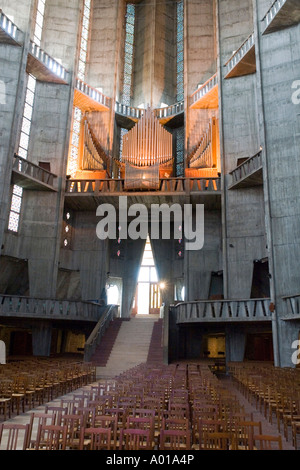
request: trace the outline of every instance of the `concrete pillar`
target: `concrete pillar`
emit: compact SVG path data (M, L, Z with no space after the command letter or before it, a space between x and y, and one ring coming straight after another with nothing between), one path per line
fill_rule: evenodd
M231 325L225 328L226 342L226 362L240 362L244 360L244 356L246 343L246 333L242 328L238 326Z
M299 341L299 335L300 327L298 321L285 321L281 320L279 323L279 338L281 339L279 342L279 347L280 367L289 367L294 368L298 364L297 351L299 351L299 343L294 343Z
M0 364L6 364L6 346L4 342L4 341L1 340L0 343Z
M37 324L33 325L32 332L32 336L33 356L43 356L47 357L50 356L51 348L52 331L52 327L51 322L43 321L39 321Z

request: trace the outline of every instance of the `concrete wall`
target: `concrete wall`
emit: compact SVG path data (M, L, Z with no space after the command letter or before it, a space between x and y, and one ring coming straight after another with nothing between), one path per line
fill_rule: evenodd
M265 233L263 187L234 190L227 189L231 182L229 173L237 166L238 159L251 157L258 152L261 144L260 140L257 115L256 88L256 75L250 75L228 79L224 79L225 71L224 64L228 61L234 51L238 49L254 29L253 20L252 2L248 0L227 2L220 0L218 4L219 34L219 52L221 85L220 90L220 123L222 135L221 150L225 192L223 202L223 238L225 246L224 253L224 275L227 288L225 294L230 298L250 298L254 259L260 259L267 256Z
M176 59L176 11L175 7L165 0L162 2L155 1L151 3L143 0L136 7L136 27L135 40L134 71L133 82L134 86L133 105L138 106L143 103L145 106L149 105L154 108L160 107L161 103L171 104L175 103L176 85L175 69Z
M298 339L299 327L297 323L290 323L279 320L282 315L288 313L281 297L287 295L296 295L299 291L300 274L298 264L300 253L299 195L298 186L300 173L299 160L300 130L300 117L299 105L293 103L292 97L293 91L292 86L293 82L300 79L300 55L299 51L300 31L299 25L267 35L261 35L263 25L259 20L265 15L260 2L256 2L257 6L257 23L259 44L257 85L259 92L259 114L261 137L264 149L265 192L266 210L268 214L268 241L270 248L270 255L272 262L272 288L276 310L275 315L279 341L279 363L283 366L294 366L291 362L292 348L292 341Z

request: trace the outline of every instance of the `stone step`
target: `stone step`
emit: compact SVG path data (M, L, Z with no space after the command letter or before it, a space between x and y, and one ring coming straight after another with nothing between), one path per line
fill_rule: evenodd
M135 317L127 321L122 323L110 354L105 366L97 366L96 371L97 377L102 378L115 377L127 370L147 361L154 324L155 324L158 318L139 318Z

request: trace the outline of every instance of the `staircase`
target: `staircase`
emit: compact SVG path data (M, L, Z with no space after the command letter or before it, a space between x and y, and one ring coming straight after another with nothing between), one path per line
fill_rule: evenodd
M151 340L148 352L147 362L150 363L163 363L163 357L162 336L163 328L162 330L163 322L163 321L164 320L160 319L154 323L153 327Z
M150 360L156 362L161 360L158 351L160 346L159 342L160 338L159 326L161 330L162 320L158 321L157 317L155 318L147 316L131 317L129 321L119 319L118 325L112 325L116 322L116 319L108 329L102 341L96 351L92 361L96 366L96 372L97 378L112 378L118 376L123 372L139 364L144 363ZM109 340L110 334L112 336ZM115 337L113 342L113 335ZM117 332L117 326L119 327Z

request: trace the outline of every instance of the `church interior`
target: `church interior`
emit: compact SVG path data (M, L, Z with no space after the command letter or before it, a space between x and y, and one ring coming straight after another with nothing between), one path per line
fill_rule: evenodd
M299 214L300 192L300 3L296 0L17 0L0 0L0 450L77 450L136 451L263 450L297 450L300 445L300 219Z

